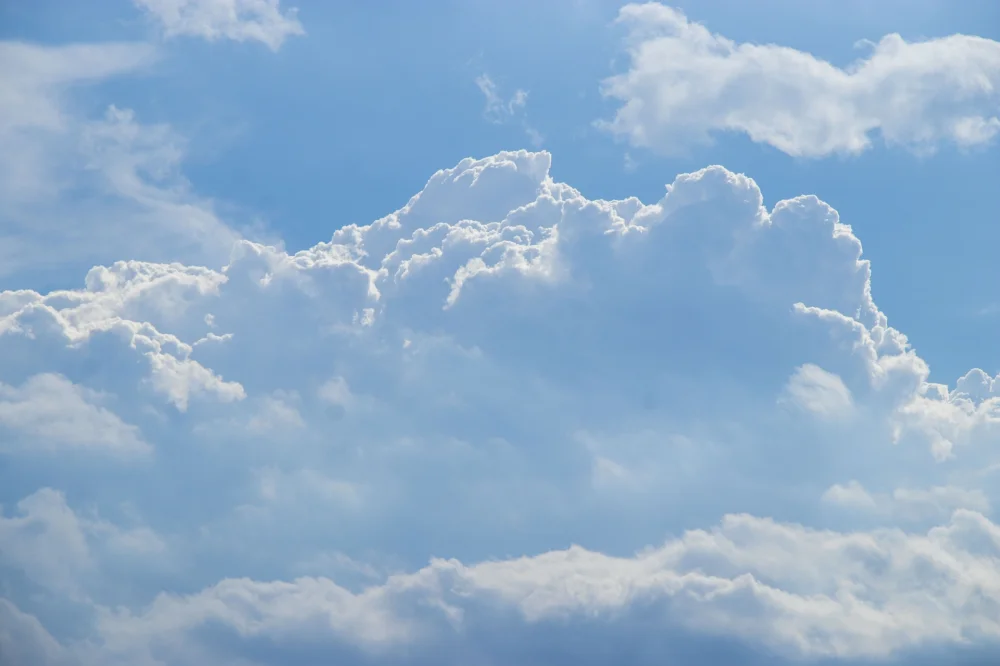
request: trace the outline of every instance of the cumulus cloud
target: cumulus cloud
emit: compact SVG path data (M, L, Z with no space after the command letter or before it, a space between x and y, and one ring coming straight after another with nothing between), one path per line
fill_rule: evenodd
M161 23L166 37L187 36L199 37L211 41L226 39L237 41L258 41L273 51L278 51L287 38L305 34L304 28L297 18L297 8L282 11L279 0L134 0L135 4Z
M959 511L946 524L920 535L893 530L848 534L813 530L743 515L728 516L714 530L697 530L631 557L614 557L576 547L529 557L467 565L455 560L437 560L415 573L394 575L355 594L327 578L303 577L286 582L227 579L191 595L161 595L140 612L102 610L100 624L104 663L153 663L153 652L170 664L195 654L207 659L226 658L225 641L200 639L208 628L294 656L298 645L321 654L367 656L394 663L427 663L435 652L447 654L458 644L475 651L487 627L517 636L532 627L591 621L594 641L608 641L617 651L627 647L624 625L651 621L720 636L736 635L771 648L777 657L885 657L899 649L921 644L996 636L1000 630L989 598L1000 590L993 561L1000 549L1000 529L975 512Z
M870 45L869 54L842 68L806 52L771 44L736 43L687 18L681 11L658 3L630 4L621 9L618 21L628 30L629 69L603 81L603 94L621 103L613 119L599 124L631 144L670 154L709 140L715 133L738 132L790 155L815 158L835 154L857 154L869 148L876 139L926 152L946 143L963 148L989 143L1000 130L1000 119L996 114L1000 98L1000 43L986 38L957 35L911 42L893 33Z
M209 266L127 260L92 269L72 291L7 291L0 295L0 376L6 401L21 406L40 378L76 400L76 414L138 434L153 451L146 466L105 465L84 475L57 463L40 467L7 445L0 449L0 500L19 507L0 526L12 548L0 571L11 606L0 609L18 628L16 652L87 664L316 663L606 662L626 654L630 663L792 663L804 660L959 659L966 649L996 651L999 529L988 516L995 501L994 378L974 371L951 387L928 382L928 367L879 308L860 241L832 208L813 196L781 201L769 209L753 179L716 166L676 177L658 202L592 200L550 176L550 154L520 151L467 160L439 172L400 210L296 253L240 239L227 262ZM38 432L61 419L14 410L20 431ZM37 600L38 588L74 599L79 618Z

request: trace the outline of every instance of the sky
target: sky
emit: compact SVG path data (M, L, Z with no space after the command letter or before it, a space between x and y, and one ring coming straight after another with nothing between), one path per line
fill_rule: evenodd
M1000 6L990 0L624 3L610 0L321 2L317 0L44 0L0 4L0 666L122 666L386 664L987 665L1000 656L1000 528L991 509L1000 501L1000 313L996 176L1000 168Z

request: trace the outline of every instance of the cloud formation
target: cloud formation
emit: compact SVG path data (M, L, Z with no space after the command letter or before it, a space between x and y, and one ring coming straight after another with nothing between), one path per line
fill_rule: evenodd
M475 83L484 96L486 103L484 115L493 122L500 123L522 111L526 104L528 96L526 91L520 89L516 90L509 100L503 100L498 91L496 85L488 75L483 74L476 78Z
M505 101L501 95L496 84L485 72L474 80L485 99L484 117L491 122L497 124L504 124L513 120L519 120L532 145L537 148L541 146L544 140L541 134L527 123L525 116L525 111L528 99L528 92L522 89L518 89Z
M787 399L798 407L823 417L840 419L848 417L853 407L851 393L840 378L812 364L806 364L797 369L789 380L787 387Z
M304 28L297 18L297 9L280 10L280 0L133 0L136 5L144 10L161 24L167 38L182 36L198 37L211 41L226 39L242 42L247 41L258 41L273 51L279 50L287 38L305 34Z
M111 263L123 257L148 261L183 261L217 265L225 262L234 241L243 235L237 224L220 219L213 201L196 194L181 170L187 149L185 138L168 124L144 124L131 109L109 106L97 117L83 110L75 90L145 73L163 55L157 46L138 42L74 44L54 46L3 40L0 45L0 188L0 276L16 285L35 284L62 285L94 265ZM277 0L136 0L136 4L163 24L166 36L193 35L208 39L257 40L276 51L287 37L304 33L293 8L282 13Z
M811 196L781 201L768 211L753 179L716 166L676 177L658 202L592 200L550 177L550 155L521 151L468 160L436 173L404 207L368 225L343 227L328 241L296 253L240 239L225 266L123 261L91 269L78 290L0 294L0 417L18 437L56 432L48 446L151 447L136 461L91 455L85 475L69 460L46 460L2 433L0 499L9 507L0 523L2 614L14 630L0 636L0 649L39 664L227 664L540 662L606 663L614 655L634 663L796 663L827 658L852 665L883 658L910 664L941 655L970 664L998 646L1000 528L989 517L995 498L995 379L975 370L950 387L928 382L928 367L878 308L860 241L831 207ZM57 396L71 406L56 417L32 406L38 395L51 412Z
M4 85L0 90L4 102L0 107L0 134L6 135L14 130L29 127L51 129L61 129L67 122L60 98L68 85L97 81L136 70L152 62L156 56L155 48L141 43L117 43L83 44L53 47L48 47L13 41L0 42L0 71L3 75Z
M681 152L693 144L709 142L716 133L736 132L795 157L819 158L833 154L857 154L869 149L875 139L925 152L946 144L964 148L990 143L1000 130L1000 42L964 34L911 42L893 33L870 45L870 53L843 68L804 52L773 44L736 43L687 18L681 11L658 3L625 5L617 21L627 29L628 70L604 80L602 94L621 103L613 118L599 125L633 145L665 153Z
M24 285L41 276L43 283L65 284L96 263L112 263L122 256L153 261L224 262L239 233L215 214L213 202L195 194L180 168L187 148L184 139L167 124L142 124L132 110L110 106L99 117L90 117L79 109L71 92L76 87L143 72L157 57L156 48L143 44L96 44L52 47L3 41L0 45L0 72L8 73L1 93L6 99L0 118L0 276Z
M49 452L64 449L101 449L125 455L147 453L151 448L142 439L137 429L123 422L115 414L100 406L101 396L92 391L74 385L63 377L53 374L39 374L30 378L20 387L10 387L0 384L0 428L5 430L4 444L13 444L36 451Z

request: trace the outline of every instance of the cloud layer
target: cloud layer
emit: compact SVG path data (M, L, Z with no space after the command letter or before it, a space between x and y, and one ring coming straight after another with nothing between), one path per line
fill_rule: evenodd
M632 145L667 153L680 152L719 133L736 132L790 155L815 158L835 154L857 154L869 148L876 139L926 152L946 143L963 148L989 143L1000 130L1000 43L981 37L960 35L910 42L893 33L868 46L869 54L842 68L802 51L771 44L736 43L688 19L680 11L658 3L629 4L621 9L618 21L628 30L629 69L604 81L603 94L621 103L613 119L600 124Z
M951 388L928 382L928 368L876 305L860 242L832 208L812 196L779 202L768 211L753 179L717 166L677 177L659 202L591 200L549 176L550 155L521 151L468 160L436 173L405 207L366 226L345 226L328 241L296 254L240 239L225 267L126 261L93 268L76 290L0 294L0 486L5 509L0 525L5 655L39 664L541 663L553 661L659 663L781 663L828 659L851 664L886 658L910 663L941 654L970 664L997 646L1000 528L992 522L996 380L975 370Z

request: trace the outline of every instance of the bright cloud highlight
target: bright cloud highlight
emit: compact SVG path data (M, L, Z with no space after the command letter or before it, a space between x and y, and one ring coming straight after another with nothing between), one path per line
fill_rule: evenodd
M736 132L795 157L819 158L833 154L857 154L869 149L875 139L927 152L945 144L966 148L989 143L1000 130L1000 42L964 34L911 42L894 33L869 46L869 54L842 68L802 51L773 44L736 43L687 18L680 10L656 3L625 5L617 20L628 31L627 46L630 62L627 70L603 81L602 94L621 103L613 119L600 124L632 145L675 154L724 132Z

